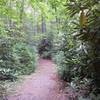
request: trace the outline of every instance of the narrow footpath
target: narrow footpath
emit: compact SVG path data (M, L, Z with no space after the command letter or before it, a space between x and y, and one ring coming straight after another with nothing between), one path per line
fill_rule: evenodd
M59 79L57 73L56 65L50 60L47 60L41 59L40 58L38 67L36 71L36 72L31 75L23 81L23 83L19 86L18 86L16 90L18 92L14 95L10 95L8 98L8 100L69 100L67 96L65 96L67 95L61 92L61 86L62 88L60 81L59 83Z

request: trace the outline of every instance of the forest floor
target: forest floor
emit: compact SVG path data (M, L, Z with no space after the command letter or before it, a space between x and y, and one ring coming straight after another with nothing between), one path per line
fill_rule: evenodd
M69 93L68 94L69 90L65 92L64 89L64 82L61 81L58 76L56 66L51 60L41 59L40 58L39 63L37 68L35 72L35 73L32 74L28 76L23 79L23 80L24 81L19 84L18 85L15 90L16 90L16 92L12 94L11 93L8 97L8 100L70 100L69 97L70 99L71 92Z

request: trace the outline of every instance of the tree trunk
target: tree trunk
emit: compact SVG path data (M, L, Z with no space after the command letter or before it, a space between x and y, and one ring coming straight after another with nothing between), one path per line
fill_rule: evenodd
M99 89L100 87L100 39L97 39L97 43L95 43L94 47L95 45L94 54L95 58L93 64L92 62L95 72L94 70L95 80L96 84Z
M37 16L36 12L37 12L36 8L34 8L34 16L33 14L34 18L34 34L37 34L38 32L38 25Z
M42 33L46 33L46 21L44 16L42 16Z
M57 33L59 33L59 20L60 20L56 14L55 20L56 18L56 25ZM57 12L57 8L55 6L55 14Z
M23 23L23 19L24 9L24 2L26 1L22 0L21 2L20 15L20 23Z

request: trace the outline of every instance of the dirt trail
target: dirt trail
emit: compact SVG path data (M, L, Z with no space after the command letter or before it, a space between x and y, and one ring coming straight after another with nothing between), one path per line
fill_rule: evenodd
M65 95L60 93L60 89L58 88L60 88L58 75L57 76L57 71L55 67L55 65L51 60L47 60L41 59L39 60L39 64L37 69L35 73L26 78L22 84L18 87L16 91L18 92L14 95L9 96L8 100L68 100Z

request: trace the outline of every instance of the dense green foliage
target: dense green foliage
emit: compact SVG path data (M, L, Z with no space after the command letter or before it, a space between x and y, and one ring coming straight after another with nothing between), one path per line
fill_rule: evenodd
M1 55L0 53L0 70L1 74L5 75L6 74L10 75L9 74L15 75L13 74L17 75L24 74L29 74L34 71L36 64L37 54L36 56L36 51L33 47L32 49L28 44L21 42L13 40L15 39L7 38L1 38L0 41L1 41L0 48L1 48L0 51Z
M86 64L87 68L90 72L90 75L89 76L94 79L94 81L97 87L100 87L99 85L100 83L100 78L99 80L100 74L99 75L100 71L100 67L99 69L100 61L100 51L99 53L100 49L99 46L100 40L99 36L100 30L100 17L99 19L100 15L100 9L99 11L100 2L99 0L97 1L92 0L84 1L86 0L82 1L78 0L80 1L70 1L70 4L68 4L69 13L70 11L72 16L73 15L80 13L78 12L82 12L83 13L83 17L84 18L80 19L80 27L76 25L77 27L80 31L77 35L78 39L82 40L83 44L84 43L86 51L87 51L87 57L88 57L86 61L87 62ZM71 9L71 7L75 7L75 9ZM81 24L82 22L83 19L83 25ZM86 75L89 74L88 71ZM73 5L70 5L71 4Z
M100 45L99 47L100 41L100 0L46 0L0 0L0 74L3 79L5 75L11 77L16 75L29 74L33 72L35 68L36 64L37 54L37 50L38 48L39 52L43 58L47 58L52 56L53 60L56 62L58 70L59 75L63 80L68 81L71 83L75 83L79 90L80 90L80 84L87 86L93 87L91 91L99 90L100 88ZM47 40L49 44L45 45L44 46L43 40Z
M14 57L16 60L17 65L19 65L18 71L20 74L20 70L22 74L29 74L33 72L36 66L36 61L37 57L36 53L37 53L34 47L33 48L28 45L24 43L16 43L16 44L13 49L14 55L16 57Z
M51 40L50 40L47 38L46 38L41 41L40 42L38 50L41 57L44 58L51 59L52 51L52 45Z
M64 26L66 26L64 30L67 31L63 34L65 34L62 38L63 43L61 43L60 48L62 49L58 50L56 57L56 61L58 65L59 74L61 75L61 78L74 84L76 87L73 88L82 89L80 88L83 84L84 84L85 87L92 87L90 88L92 89L88 88L89 91L96 92L96 94L99 93L100 85L100 46L99 47L100 40L99 36L100 30L100 11L99 9L100 5L100 1L92 0L83 0L85 1L77 0L69 0L67 1L65 6L66 8L66 13L70 15L71 18L67 17ZM97 100L97 98L94 98L94 100ZM64 46L61 45L63 44ZM81 85L80 87L79 86L80 85ZM89 94L88 95L89 97Z
M25 23L28 23L27 20L31 21L30 17L24 16L26 12L25 11L25 6L27 5L28 1L24 2L24 0L20 1L6 0L2 1L0 1L0 80L13 80L16 76L26 74L32 74L30 73L34 72L36 66L37 54L36 48L31 40L29 36L28 36L31 30Z

